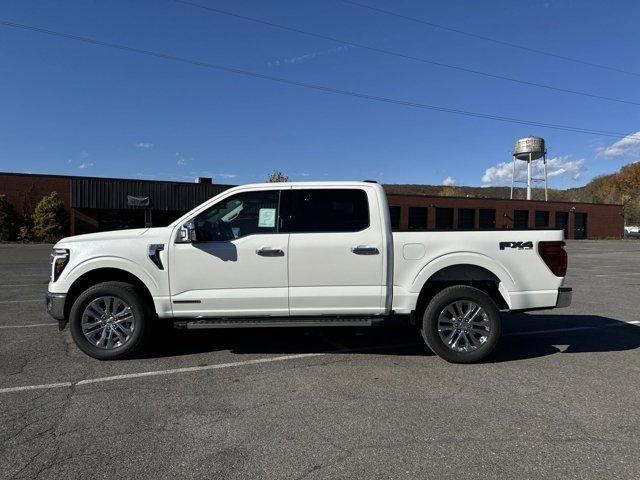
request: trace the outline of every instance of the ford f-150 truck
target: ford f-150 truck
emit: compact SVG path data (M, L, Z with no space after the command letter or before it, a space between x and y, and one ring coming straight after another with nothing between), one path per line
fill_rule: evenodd
M522 230L393 232L384 188L374 182L314 182L244 185L224 191L166 227L96 233L65 238L56 244L51 255L51 276L46 299L47 311L64 327L68 322L72 336L80 350L97 359L117 359L135 352L156 322L169 321L177 328L238 328L243 327L371 325L389 318L404 318L418 326L427 345L437 354L450 362L469 363L483 359L495 348L501 333L500 311L520 311L569 306L572 290L563 286L567 263L562 230Z

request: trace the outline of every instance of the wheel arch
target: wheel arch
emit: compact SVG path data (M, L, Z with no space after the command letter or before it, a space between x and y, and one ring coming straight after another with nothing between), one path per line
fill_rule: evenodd
M503 280L495 271L477 263L454 263L432 270L429 276L425 278L420 288L415 311L421 312L433 297L445 288L456 285L464 285L474 287L488 294L496 304L499 309L508 309L510 305L508 291Z
M152 294L148 287L142 280L132 273L122 269L113 267L100 267L87 271L76 278L71 285L67 293L65 300L64 312L65 318L69 318L69 314L74 303L80 294L88 288L99 283L110 281L119 281L131 284L135 286L141 294L145 302L154 314L156 313Z

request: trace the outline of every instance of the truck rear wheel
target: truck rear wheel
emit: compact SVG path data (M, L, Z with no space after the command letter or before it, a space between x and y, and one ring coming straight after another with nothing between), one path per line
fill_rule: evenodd
M140 346L148 326L148 321L151 315L149 309L134 286L124 282L109 281L92 286L79 295L72 307L70 313L70 331L77 346L84 352L94 358L102 360L120 359L132 354Z
M433 297L425 309L423 317L421 331L423 338L431 350L443 359L453 363L472 363L481 361L492 352L500 339L501 331L501 323L500 312L493 300L483 291L473 287L459 285L445 288Z

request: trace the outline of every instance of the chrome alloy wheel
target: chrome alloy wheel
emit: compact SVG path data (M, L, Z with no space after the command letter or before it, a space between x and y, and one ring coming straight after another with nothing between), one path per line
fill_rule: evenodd
M463 353L475 351L486 342L490 333L489 318L487 312L479 305L473 301L467 300L458 300L447 305L441 312L438 318L437 326L440 338L447 347L457 352Z
M135 328L135 317L130 306L120 298L112 296L101 296L91 301L86 307L82 315L81 323L82 331L85 337L92 345L109 350L117 348L122 346L128 342L132 336Z

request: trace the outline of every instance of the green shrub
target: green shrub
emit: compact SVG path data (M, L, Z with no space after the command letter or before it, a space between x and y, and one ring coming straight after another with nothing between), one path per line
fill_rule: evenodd
M44 196L37 205L33 217L33 235L36 240L46 241L51 242L60 239L64 234L66 223L66 213L63 202L55 191L48 195Z

